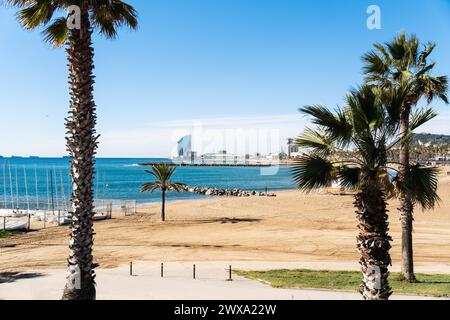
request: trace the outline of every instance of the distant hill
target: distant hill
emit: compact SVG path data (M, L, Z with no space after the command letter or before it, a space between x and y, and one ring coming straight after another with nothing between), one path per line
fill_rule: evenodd
M415 145L440 145L438 146L445 145L450 145L450 135L429 134L427 133L413 133L412 138L412 143Z

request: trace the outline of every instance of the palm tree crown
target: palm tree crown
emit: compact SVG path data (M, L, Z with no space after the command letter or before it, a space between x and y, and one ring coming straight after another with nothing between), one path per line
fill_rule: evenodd
M388 281L388 267L391 263L389 252L391 239L388 233L388 220L386 199L396 195L398 191L406 189L414 195L413 200L426 208L430 208L438 201L437 188L437 169L412 166L407 181L398 179L397 163L390 163L387 155L389 150L399 143L398 135L401 108L409 92L409 88L391 89L388 95L380 95L378 90L369 86L364 86L347 96L347 106L333 112L322 106L307 106L301 109L303 113L312 117L312 123L318 126L314 129L307 128L301 136L296 139L296 144L310 151L304 154L294 164L292 170L294 179L299 188L307 192L318 188L330 186L335 180L344 188L356 191L355 204L358 221L359 234L357 238L357 247L361 255L360 261L363 277L361 291L365 299L387 299L391 293ZM417 126L431 117L429 111L417 115ZM342 159L342 150L352 149L349 157ZM379 287L374 279L373 270L379 270Z
M69 17L69 13L65 12L69 7L75 5L88 12L92 27L96 28L100 33L108 38L115 38L117 35L117 29L122 26L127 26L132 29L136 29L138 25L137 18L137 13L132 6L120 0L6 0L10 4L20 8L17 14L19 21L24 28L29 29L34 29L40 27L46 27L43 31L44 40L56 47L61 46L65 44L69 34L69 30L67 22Z
M398 162L390 162L387 156L390 151L403 141L398 138L399 122L402 105L410 90L405 87L398 90L392 89L389 95L391 100L387 103L385 97L381 97L372 86L363 86L358 90L354 90L347 98L347 106L333 112L322 106L317 105L302 107L301 112L312 117L312 122L319 127L315 129L307 128L303 134L296 139L296 144L301 147L309 149L309 153L301 156L296 162L293 169L294 179L300 189L308 192L314 189L330 186L333 181L338 181L345 189L359 190L375 179L389 195L396 195L395 191L407 189L413 192L415 202L427 209L432 208L439 198L436 192L437 186L436 169L417 165L410 167L409 183L401 184L398 178ZM417 111L413 118L411 128L417 128L437 115L430 109ZM351 158L343 159L336 156L343 150L352 150Z
M433 76L429 73L435 68L435 62L429 63L428 58L436 46L434 43L429 43L421 50L419 41L416 36L412 35L408 37L403 33L394 38L394 40L383 45L379 44L375 44L373 50L364 55L362 59L365 64L363 68L367 83L377 85L386 88L393 87L397 87L403 84L409 84L411 88L406 101L406 105L415 105L423 96L430 102L437 97L448 104L447 90L448 88L448 80L446 76Z
M175 166L171 166L167 163L163 163L159 164L153 165L151 170L144 170L155 177L156 181L143 184L141 190L143 193L148 191L152 192L156 190L169 191L181 191L186 184L175 182L171 182L171 178L173 174L177 171Z

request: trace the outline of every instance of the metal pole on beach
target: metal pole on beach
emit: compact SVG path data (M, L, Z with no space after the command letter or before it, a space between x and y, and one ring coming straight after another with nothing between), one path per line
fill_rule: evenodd
M95 172L95 176L96 182L95 190L94 203L97 198L98 200L99 189L98 191L99 187L99 176L98 172Z
M53 188L53 182L54 184L54 188L56 203L56 208L60 208L59 195L58 193L57 178L56 168L53 165L53 174L51 183Z
M6 178L6 160L4 161L3 170L3 183L4 201L4 207L2 208L6 209L7 207L7 195Z
M62 205L64 209L68 209L66 201L65 193L64 189L64 185L62 173L62 170L60 170L60 185L61 191Z
M36 201L36 210L39 210L39 200L38 183L37 166L36 164L35 169L35 185Z
M51 209L50 208L50 203L49 186L49 180L48 169L46 169L46 185L47 201L47 210Z
M53 174L53 172L51 169L50 172L50 180L51 194L51 198L52 212L53 216L55 213L54 196Z
M14 200L13 185L12 178L11 167L8 163L9 178L10 182L10 187L11 203L11 209L14 210Z
M105 198L106 188L107 186L106 181L106 177L104 173L103 177L103 181L102 192L102 198Z
M19 192L18 181L18 177L17 164L15 167L15 179L16 195L16 208L18 211L19 207Z
M230 264L229 269L229 279L228 277L227 281L232 281L232 267Z
M49 171L47 168L46 173L46 182L47 200L47 210L44 210L44 229L46 226L46 213L50 208L50 203L49 186L49 174L48 176Z
M67 191L67 212L68 214L71 210L72 204L72 181L70 169L69 169L67 177L68 184Z
M25 187L25 191L27 206L27 210L29 213L30 209L30 206L28 193L27 178L26 170L25 166L23 166L24 180Z

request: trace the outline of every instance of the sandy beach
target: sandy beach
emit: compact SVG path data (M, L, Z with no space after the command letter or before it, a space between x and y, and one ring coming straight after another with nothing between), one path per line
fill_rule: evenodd
M334 269L333 264L357 268L358 254L355 249L356 223L352 195L343 196L320 193L305 194L298 191L281 191L275 198L263 197L237 198L213 198L202 200L170 202L167 207L167 222L163 223L159 220L160 208L158 203L139 207L137 214L125 217L118 213L113 214L114 219L95 223L95 260L101 269L118 267L133 261L153 261L157 262L182 261L200 262L205 261L267 261L308 263L310 268L327 268ZM37 270L64 269L67 255L68 229L64 226L50 228L0 240L0 272L18 272ZM450 273L450 178L444 170L440 180L439 193L442 200L439 207L431 212L423 212L418 209L415 215L414 236L415 260L418 271L437 273ZM393 238L392 249L393 269L398 269L400 258L400 227L397 201L390 201L390 232Z

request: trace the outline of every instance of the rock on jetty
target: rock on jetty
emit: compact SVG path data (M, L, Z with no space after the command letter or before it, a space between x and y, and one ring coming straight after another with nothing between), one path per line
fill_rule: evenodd
M261 192L255 191L251 191L236 189L211 188L207 187L188 186L187 185L182 189L186 192L210 196L227 196L242 197L259 196L276 197L276 194L272 193Z

